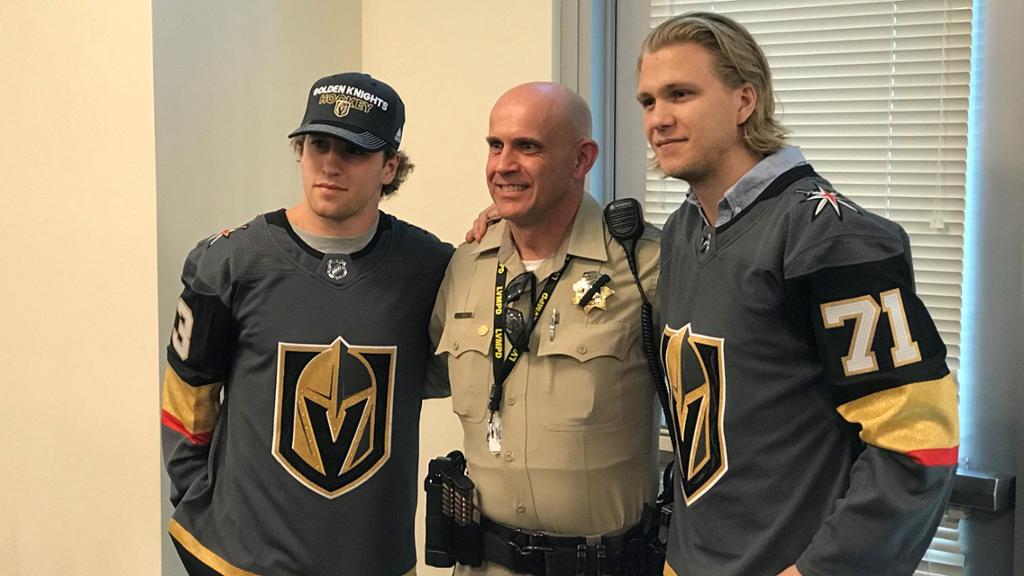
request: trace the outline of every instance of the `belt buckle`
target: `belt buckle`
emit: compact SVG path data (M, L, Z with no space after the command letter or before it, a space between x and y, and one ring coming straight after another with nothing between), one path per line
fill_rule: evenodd
M506 543L514 552L512 571L543 576L547 573L545 552L554 551L554 548L545 545L546 535L530 532L514 527Z
M529 556L536 552L547 552L554 551L554 548L544 545L546 538L545 534L540 534L524 530L517 528L513 528L507 543L515 552L522 556Z

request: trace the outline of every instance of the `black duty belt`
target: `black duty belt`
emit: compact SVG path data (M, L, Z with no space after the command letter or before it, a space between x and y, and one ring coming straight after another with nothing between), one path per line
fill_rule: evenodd
M639 524L625 532L612 536L604 536L591 538L553 535L514 528L494 522L484 517L481 522L483 530L483 556L485 561L496 563L516 572L541 576L562 576L589 575L611 576L645 574L643 526Z

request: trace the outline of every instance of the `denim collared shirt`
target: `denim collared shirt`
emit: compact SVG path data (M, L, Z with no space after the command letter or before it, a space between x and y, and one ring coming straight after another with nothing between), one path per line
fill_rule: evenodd
M789 146L781 149L777 152L764 158L727 190L718 205L718 214L715 227L723 226L747 207L751 205L757 198L778 175L798 165L805 164L806 160L799 148L794 146ZM687 194L685 201L700 208L699 202L692 189ZM705 224L709 224L703 210L699 210Z

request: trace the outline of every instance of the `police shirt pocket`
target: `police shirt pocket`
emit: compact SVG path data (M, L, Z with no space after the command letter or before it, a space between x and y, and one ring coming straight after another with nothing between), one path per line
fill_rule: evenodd
M559 326L555 340L541 337L537 356L543 362L546 376L543 383L545 398L541 411L545 428L551 430L584 430L613 425L621 421L622 411L622 390L625 383L621 382L622 364L627 354L631 333L631 326L623 323L610 322L601 324L563 324Z
M491 326L478 320L468 319L448 319L443 329L436 354L448 354L448 366L453 410L464 421L474 423L482 422L485 414L492 369L488 352L491 340Z

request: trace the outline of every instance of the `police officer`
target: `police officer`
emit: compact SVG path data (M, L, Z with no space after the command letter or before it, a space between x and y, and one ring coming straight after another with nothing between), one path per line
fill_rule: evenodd
M584 100L570 90L553 83L529 83L512 88L498 99L490 115L486 177L491 198L502 221L491 227L479 243L463 244L455 253L438 294L433 316L445 324L436 354L448 356L453 408L462 422L468 473L476 485L483 529L483 564L479 569L460 565L456 574L640 574L644 559L631 552L630 542L636 542L644 511L656 498L657 411L638 328L640 298L624 252L604 227L599 206L584 190L585 179L599 152L591 133L591 115ZM650 226L636 246L640 281L650 298L658 281L659 237Z

